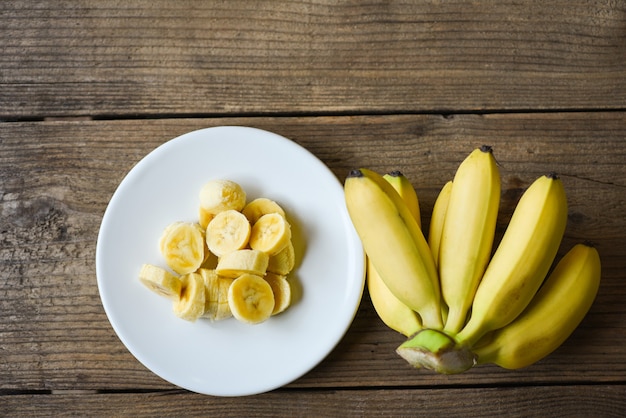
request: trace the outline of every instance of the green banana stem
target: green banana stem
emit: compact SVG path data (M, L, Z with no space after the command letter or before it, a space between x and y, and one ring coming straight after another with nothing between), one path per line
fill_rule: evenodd
M442 331L431 329L425 329L420 331L406 341L397 348L396 352L410 364L414 367L419 368L424 368L435 371L441 374L454 374L461 373L468 370L476 364L476 356L467 348L457 344L454 339Z

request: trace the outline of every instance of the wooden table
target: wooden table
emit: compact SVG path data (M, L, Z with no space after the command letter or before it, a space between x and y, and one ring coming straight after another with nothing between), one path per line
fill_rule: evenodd
M0 7L0 410L1 416L270 416L369 416L626 416L626 43L626 2L606 0L492 1L141 1L103 1L4 1ZM120 181L143 156L161 144L190 130L221 125L243 125L266 129L288 137L320 158L342 182L351 168L368 167L381 172L398 169L410 178L420 197L426 226L437 192L469 151L480 144L492 144L501 168L503 188L499 227L503 229L522 190L537 176L553 170L561 175L569 197L569 221L560 253L585 238L596 243L603 261L602 284L593 307L578 329L554 354L534 365L516 372L483 365L461 375L445 376L411 368L393 352L403 338L380 322L365 291L355 321L333 352L307 375L271 393L239 398L224 398L195 394L173 386L143 367L126 349L112 329L100 301L95 274L96 239L105 208Z

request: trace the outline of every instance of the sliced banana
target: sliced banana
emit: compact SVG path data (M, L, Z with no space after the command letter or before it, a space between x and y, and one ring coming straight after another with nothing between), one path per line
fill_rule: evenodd
M149 264L143 264L139 274L139 280L149 289L158 294L174 301L179 300L182 288L181 280L179 278L163 268Z
M215 320L221 320L229 318L233 316L228 300L228 292L231 285L234 279L219 276L218 283L218 290L217 309L216 313Z
M281 275L286 275L290 273L293 269L295 265L295 252L293 244L291 239L285 248L274 255L270 256L268 263L267 271Z
M241 211L246 203L246 194L242 187L236 182L229 180L216 179L208 182L202 187L199 194L200 206L205 213L215 215L225 210L234 210Z
M242 211L252 225L263 215L271 213L277 213L284 217L286 216L285 212L279 204L272 200L267 198L261 197L262 198L257 198L246 204Z
M209 223L206 230L206 240L208 248L211 252L219 257L227 253L244 248L248 243L251 232L251 226L247 219L242 213L235 210L226 210L216 215Z
M180 299L174 303L173 308L175 315L185 320L193 322L195 321L203 315L205 308L205 292L204 281L200 274L196 273L190 273L181 277L182 283L182 290Z
M276 254L287 246L291 239L291 229L289 224L284 217L276 213L270 213L262 216L256 221L252 227L249 242L251 248L257 250L262 251L270 255Z
M272 273L268 273L263 277L270 285L272 289L275 301L274 308L271 315L275 315L280 313L287 309L291 303L291 287L285 276Z
M205 296L204 309L201 318L206 318L211 320L215 320L217 313L217 307L219 284L218 286L219 277L214 269L201 268L196 272L202 277L203 281Z
M168 266L177 273L181 275L187 274L197 270L205 259L206 248L204 231L198 223L184 222L175 222L166 227L160 239L160 251Z
M265 253L261 251L249 249L243 249L228 253L219 258L217 266L215 270L221 276L232 278L236 278L245 273L263 276L267 270L269 256Z
M228 303L234 317L241 322L252 324L258 324L268 319L272 314L275 304L273 291L269 283L259 275L243 274L232 282L228 291Z
M209 223L213 218L215 215L210 213L200 206L198 209L198 221L201 227L202 227L205 231Z

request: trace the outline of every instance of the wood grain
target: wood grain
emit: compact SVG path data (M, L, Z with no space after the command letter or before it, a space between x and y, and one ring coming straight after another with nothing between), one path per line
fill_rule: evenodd
M461 1L393 1L389 2L329 1L177 1L93 2L83 1L4 1L0 17L0 120L29 120L51 116L87 115L108 118L165 115L302 114L406 113L425 112L454 113L459 112L616 109L626 108L626 7L622 1L589 0L469 2Z
M139 417L203 416L238 417L245 416L268 417L318 416L323 417L339 416L356 417L383 416L452 416L475 417L496 416L519 417L546 417L546 410L559 417L579 416L623 417L626 406L626 387L622 385L590 386L582 385L578 387L562 386L546 386L456 389L452 388L428 389L377 389L365 391L351 390L288 391L282 390L246 398L217 398L177 391L168 391L148 393L121 393L58 392L54 394L41 394L0 396L0 411L9 416L48 417L51 411L60 411L57 416L94 416L121 417L131 415Z
M570 217L562 250L585 238L596 242L604 264L601 290L588 316L566 343L548 358L529 368L513 372L486 365L459 376L441 376L409 367L393 353L402 338L382 325L365 294L353 325L331 355L309 373L286 387L309 396L311 389L328 388L339 404L353 395L367 403L370 391L360 397L344 390L371 387L382 389L448 387L532 386L537 391L544 385L592 384L590 390L605 393L611 408L624 405L613 398L612 391L622 392L626 370L626 286L624 282L626 237L623 209L626 198L626 112L572 113L438 116L420 115L325 117L264 117L244 118L21 122L0 124L0 319L0 393L63 390L137 391L174 388L140 365L119 341L108 322L99 299L95 273L95 249L98 230L106 205L124 175L148 152L168 140L187 131L217 125L245 125L271 130L294 140L315 154L342 180L351 168L366 166L382 172L400 168L414 184L421 199L425 226L437 192L471 148L484 143L492 144L501 167L503 181L502 210L498 228L503 229L521 193L535 177L552 170L561 173L570 201ZM34 397L44 403L70 402L70 397ZM6 396L1 400L15 406L20 397ZM107 400L124 398L108 395Z

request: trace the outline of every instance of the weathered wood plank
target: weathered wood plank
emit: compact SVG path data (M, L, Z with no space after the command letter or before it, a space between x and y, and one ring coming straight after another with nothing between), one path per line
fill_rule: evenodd
M0 118L28 118L59 115L183 115L187 114L377 112L437 112L542 109L623 109L626 105L626 39L623 35L626 10L623 2L594 0L472 2L457 1L393 2L279 1L143 1L132 2L44 1L29 2L5 1L0 12Z
M503 175L503 204L499 226L503 229L521 191L537 176L552 170L561 173L570 201L570 218L562 252L575 242L588 238L596 242L603 260L603 282L596 302L578 330L556 353L533 367L511 373L488 365L458 376L443 376L412 369L393 353L403 338L380 324L366 295L354 323L334 352L314 370L288 387L292 388L383 387L444 385L547 384L570 382L623 382L626 371L626 283L624 279L626 238L623 209L626 198L626 114L622 112L593 113L438 116L413 116L187 119L128 121L0 123L0 352L0 390L106 389L117 390L172 388L133 359L112 331L100 303L95 276L94 256L97 233L106 204L123 176L142 156L169 139L193 129L224 124L256 126L287 136L316 154L341 180L351 168L366 166L382 172L399 168L412 180L420 195L425 226L439 187L452 176L457 165L472 148L483 143L493 144Z
M5 416L47 417L51 415L58 416L135 416L140 417L165 416L206 416L237 417L254 415L259 417L330 416L364 417L373 416L458 416L469 417L504 416L510 417L583 416L622 417L626 407L626 385L608 385L590 386L575 386L543 386L465 389L376 389L364 391L354 390L279 391L243 398L218 398L193 394L182 391L170 391L151 393L104 394L100 393L67 393L0 396L0 412Z

